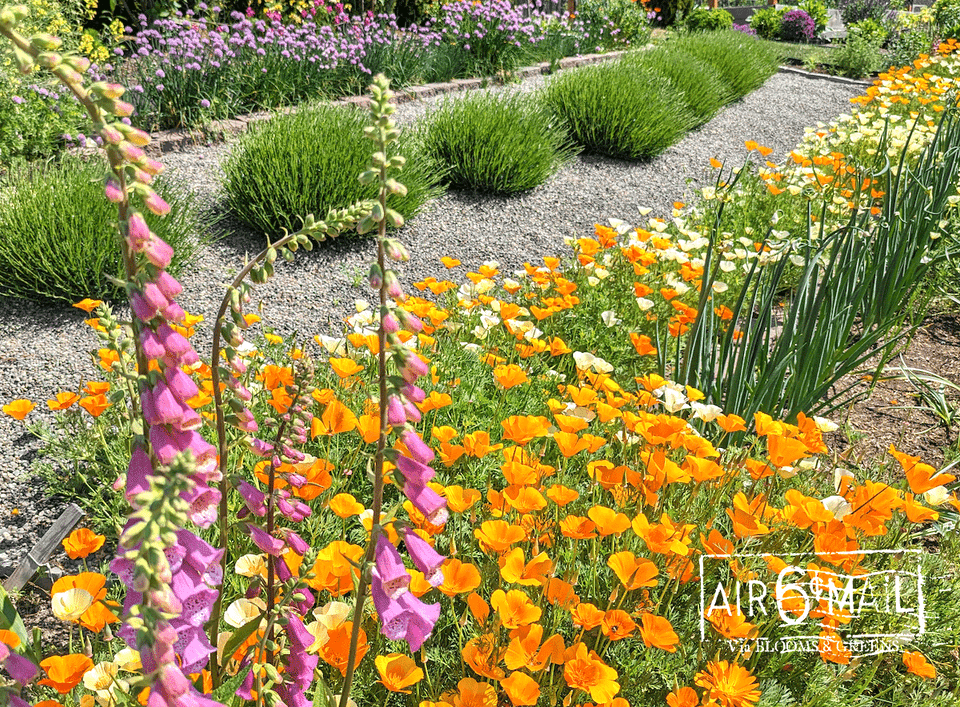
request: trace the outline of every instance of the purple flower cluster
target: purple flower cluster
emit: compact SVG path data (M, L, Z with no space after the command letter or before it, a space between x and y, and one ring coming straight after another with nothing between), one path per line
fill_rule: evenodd
M816 35L816 24L812 17L804 11L799 9L795 9L787 12L781 19L780 34L782 40L794 42L810 42Z
M732 30L740 32L744 34L752 36L756 36L757 34L756 30L752 28L749 24L732 24Z

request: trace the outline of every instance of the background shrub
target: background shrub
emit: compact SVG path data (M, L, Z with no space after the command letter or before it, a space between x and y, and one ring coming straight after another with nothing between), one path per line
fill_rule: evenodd
M781 59L780 50L776 44L763 42L737 31L727 31L698 35L691 35L678 38L673 44L676 48L681 49L712 66L719 76L733 91L736 97L741 97L761 86L776 71Z
M696 118L697 124L705 123L717 113L723 105L735 100L738 96L711 64L693 55L672 43L669 43L639 54L629 60L639 62L654 72L666 78L675 86L677 93L688 109Z
M551 80L544 92L545 103L567 129L572 139L588 151L608 156L637 160L653 158L674 143L696 124L696 120L669 80L634 62L618 62L563 72Z
M374 185L360 185L356 175L365 170L371 145L362 132L367 120L363 111L324 105L302 106L295 114L279 115L252 127L240 139L225 163L223 188L229 209L245 224L272 237L286 229L292 231L301 228L303 217L311 213L322 219L330 209L343 207L361 199L373 199L376 189ZM435 168L411 142L409 134L403 134L396 150L408 158L399 180L409 188L406 197L393 197L392 206L406 218L412 217L431 198L440 193L439 176Z
M898 0L839 0L838 7L844 24L848 26L866 19L871 19L883 24L888 24L894 20L898 9L902 9L903 3Z
M941 38L945 39L956 38L960 38L960 0L937 0L933 6L933 11L935 26Z
M861 78L870 74L876 69L881 59L878 45L856 34L850 34L840 49L834 53L835 63L841 74L849 78Z
M67 155L61 162L18 165L11 169L0 184L0 295L21 298L35 298L73 302L87 297L104 299L125 298L125 293L109 281L111 277L124 279L118 238L116 206L103 198L104 165L99 159L89 162ZM198 222L195 196L168 187L161 177L155 184L158 192L171 206L171 213L163 219L145 212L146 222L156 234L174 248L175 255L170 269L175 275L192 261L203 243L198 234L209 231L210 224Z
M676 24L688 15L692 11L694 4L694 0L661 0L657 0L656 5L660 7L661 11L656 17L657 24L667 26Z
M529 190L543 183L577 152L555 119L536 99L528 94L497 96L483 92L456 99L447 99L427 120L423 128L422 145L427 156L443 168L445 182L452 187L507 194Z
M608 49L612 49L617 47L642 45L649 40L651 30L646 10L642 4L633 0L578 0L576 7L577 18L588 28L591 38L595 44Z
M795 42L810 42L816 35L816 26L815 22L808 13L799 9L795 9L787 12L781 19L781 25L779 35L784 41Z
M781 24L781 19L786 12L785 8L766 7L757 11L750 17L749 24L759 37L770 40L774 39L779 35Z
M685 21L686 27L692 31L714 31L718 30L731 29L733 25L733 17L729 12L721 8L708 9L706 8L696 8L687 17Z
M884 44L889 34L888 30L884 25L872 18L868 18L847 26L848 36L858 36L868 43L873 45L879 48Z
M898 67L910 65L922 53L930 53L932 49L933 38L929 31L918 29L898 29L888 39L888 49L889 65Z
M826 4L820 0L801 0L797 4L798 8L804 11L814 20L815 26L815 34L818 35L826 29L828 18L828 13Z

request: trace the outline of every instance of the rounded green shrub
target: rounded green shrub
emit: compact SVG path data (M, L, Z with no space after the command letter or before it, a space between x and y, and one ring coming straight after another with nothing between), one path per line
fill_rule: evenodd
M777 38L780 32L782 16L786 13L787 8L766 7L756 11L749 19L749 25L754 30L760 38L771 40Z
M634 62L619 62L611 64L592 66L565 72L555 77L546 87L543 94L545 103L566 127L572 139L590 152L616 157L638 160L649 159L661 153L696 124L696 119L669 80Z
M359 200L375 198L376 185L361 185L357 176L367 168L371 147L363 132L367 115L362 111L320 104L301 107L298 112L282 115L252 126L240 139L225 162L223 188L230 211L245 224L271 237L301 228L303 217L311 213L320 220L332 209L345 207ZM404 133L396 144L398 152L408 159L399 179L409 190L405 196L391 196L390 206L407 218L414 216L427 201L440 193L439 177L435 168L414 144L409 133Z
M125 294L110 278L125 279L120 250L117 207L104 198L105 167L100 160L88 161L66 155L60 162L22 163L12 166L0 183L0 296L75 302L86 297L101 299L125 299ZM161 219L146 211L144 215L151 230L174 248L175 254L169 270L175 275L193 260L199 248L207 241L197 234L209 231L209 224L198 220L195 196L170 187L161 176L154 185L157 191L171 206L171 212Z
M577 148L568 140L566 132L543 106L530 95L497 96L486 93L477 93L458 99L447 99L423 124L422 145L428 157L438 164L444 173L444 180L450 187L502 194L516 193L531 189L543 183L577 152Z
M934 20L938 34L944 39L956 38L960 37L960 0L936 0L933 6L933 10Z
M733 17L727 10L720 8L706 9L708 8L696 8L685 18L685 24L688 30L696 32L731 29L733 25Z
M711 118L726 104L736 99L737 95L710 64L703 60L678 47L668 44L637 55L637 60L652 71L667 78L674 86L678 95L692 114L696 117L697 124L703 124Z

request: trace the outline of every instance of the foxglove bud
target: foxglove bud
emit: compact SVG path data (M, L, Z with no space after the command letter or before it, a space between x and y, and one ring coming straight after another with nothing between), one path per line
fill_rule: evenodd
M385 239L384 243L387 255L392 259L396 261L408 261L410 257L406 248L398 241L394 239Z
M119 203L123 200L124 196L119 183L114 179L111 178L107 180L105 187L105 195L108 200L113 203Z
M370 287L374 289L379 289L382 283L382 278L383 274L381 269L377 263L371 265L370 271L368 276Z
M403 296L403 291L395 274L392 270L387 270L385 274L385 278L388 296L395 298L399 298Z

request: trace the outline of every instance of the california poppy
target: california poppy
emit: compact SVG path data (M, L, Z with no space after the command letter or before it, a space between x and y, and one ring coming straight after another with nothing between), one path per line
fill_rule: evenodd
M491 597L491 605L498 614L504 627L510 629L515 629L539 621L542 615L542 611L539 607L532 603L526 593L521 590L514 589L507 592L496 590Z
M585 691L589 693L592 699L598 703L607 703L613 700L621 687L617 681L618 675L616 670L606 665L596 653L588 650L586 644L578 643L575 647L571 647L570 656L564 666L564 677L569 687Z
M442 565L443 582L438 588L444 595L451 596L471 592L479 586L481 579L479 571L475 565L463 562L455 558L448 558Z
M378 655L375 660L375 665L380 676L379 682L385 686L388 691L410 694L412 690L406 689L421 681L425 676L423 670L417 666L414 660L408 656L397 653L392 653L385 655Z
M102 547L105 541L105 536L99 535L87 528L80 528L75 530L66 538L61 542L67 554L70 559L80 559L85 558Z
M35 407L34 403L26 399L16 399L7 404L3 405L2 409L3 413L17 420L23 420Z
M82 654L70 654L62 656L51 656L42 661L40 665L46 673L47 677L39 681L39 684L50 686L61 694L66 694L80 683L84 674L94 666L90 658Z
M936 677L936 668L926 660L925 656L918 652L905 651L901 658L909 673L916 675L920 677L932 679Z
M501 687L503 688L511 702L515 707L536 705L539 700L541 692L539 685L533 678L519 671L515 671L508 677L500 682Z
M756 679L748 670L737 664L723 660L710 662L704 671L699 672L695 677L695 683L706 690L706 698L717 700L722 707L749 707L757 702L760 697L759 686Z

